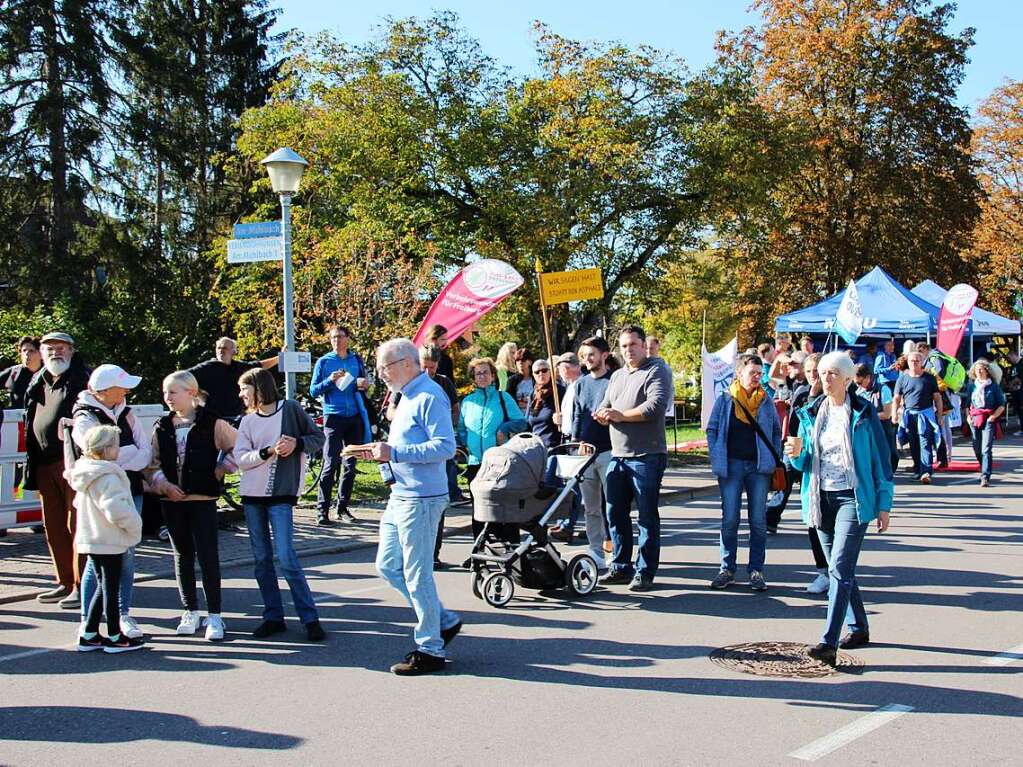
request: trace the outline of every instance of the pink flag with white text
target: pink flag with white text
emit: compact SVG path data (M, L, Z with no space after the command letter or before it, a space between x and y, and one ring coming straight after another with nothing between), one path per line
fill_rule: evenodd
M493 259L482 259L463 268L442 290L431 306L413 339L413 343L418 346L423 342L427 329L434 324L445 326L449 340L457 339L477 321L523 284L524 280L512 266L502 261Z
M944 299L940 312L936 343L936 349L952 357L957 355L960 343L967 324L971 316L978 297L978 290L966 284L957 284L949 290Z

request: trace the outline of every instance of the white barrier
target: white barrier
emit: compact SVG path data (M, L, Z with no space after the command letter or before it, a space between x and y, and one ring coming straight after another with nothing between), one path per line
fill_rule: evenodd
M0 426L0 530L42 524L42 513L38 494L32 491L21 491L18 485L19 470L25 460L24 445L24 410L4 410L3 422ZM151 438L156 422L167 412L162 405L131 405L132 411L141 422L147 438Z

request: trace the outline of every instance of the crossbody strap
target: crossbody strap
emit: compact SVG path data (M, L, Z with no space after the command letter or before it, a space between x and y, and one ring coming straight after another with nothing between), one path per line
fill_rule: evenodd
M784 465L779 455L771 443L766 436L758 422L742 404L737 399L733 398L733 402L743 411L751 423L758 436L762 439L775 461L777 466L782 466Z

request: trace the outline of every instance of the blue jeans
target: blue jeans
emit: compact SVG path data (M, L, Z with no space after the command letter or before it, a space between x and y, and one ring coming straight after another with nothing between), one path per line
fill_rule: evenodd
M126 550L122 556L118 600L119 611L121 616L129 616L133 594L134 556L135 547ZM80 613L83 622L87 620L89 608L99 584L95 564L90 556L82 573L80 590L81 602ZM136 511L141 515L143 496L133 496Z
M735 573L738 544L738 530L741 514L742 491L746 491L748 521L750 532L748 571L763 571L766 554L767 526L767 498L772 475L757 472L757 462L728 458L727 477L718 477L721 498L722 516L719 542L720 568Z
M634 458L612 457L605 473L607 513L613 552L610 569L614 572L638 573L651 579L655 577L659 564L660 542L659 491L667 460L667 454L661 453ZM638 513L639 541L639 552L634 568L632 563L633 533L630 508L635 500Z
M295 609L301 622L305 624L318 620L318 612L294 547L293 534L293 507L289 504L276 504L267 506L247 503L243 507L254 558L254 571L264 604L263 617L264 621L284 621L284 611L273 559L275 553L290 589Z
M826 629L820 641L832 647L837 647L843 624L847 621L850 632L868 632L868 620L859 589L854 575L857 562L868 524L859 522L855 506L855 499L853 490L820 492L822 523L817 532L829 564L829 598Z
M440 632L457 624L460 619L458 614L444 608L437 593L433 570L433 556L436 532L440 518L448 503L447 498L442 496L426 498L399 498L392 494L380 522L376 568L381 576L406 599L416 614L414 640L419 651L437 657L445 657L444 643Z
M933 469L934 436L933 429L929 426L921 433L919 429L919 417L910 416L908 426L908 435L914 467L914 475L919 479L924 473L931 474Z
M975 455L980 465L980 473L983 478L990 479L992 470L993 452L993 447L995 439L995 424L990 422L979 428L973 425L971 420L970 426L972 438L972 444Z

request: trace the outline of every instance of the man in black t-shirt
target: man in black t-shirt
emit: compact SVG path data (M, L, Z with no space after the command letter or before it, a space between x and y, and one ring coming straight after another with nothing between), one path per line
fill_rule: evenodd
M223 337L217 340L215 347L215 358L201 363L189 369L196 378L200 388L207 393L206 408L224 419L234 418L242 414L242 404L239 398L238 381L242 374L251 369L261 367L267 370L277 365L278 360L277 356L254 362L245 362L233 359L238 349L234 339Z
M900 430L904 428L908 434L916 478L926 485L931 481L935 435L940 430L943 408L938 382L934 375L924 369L924 356L919 352L912 352L906 357L909 368L896 382L893 401L893 421Z

